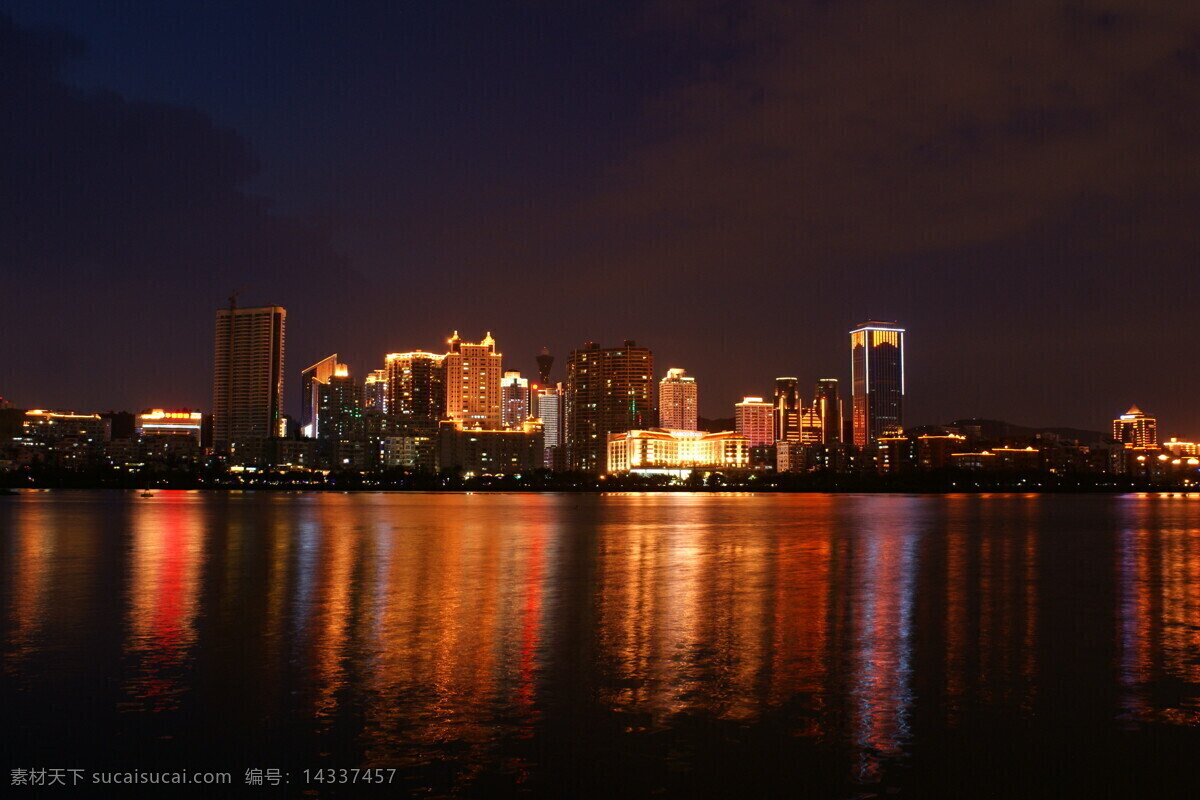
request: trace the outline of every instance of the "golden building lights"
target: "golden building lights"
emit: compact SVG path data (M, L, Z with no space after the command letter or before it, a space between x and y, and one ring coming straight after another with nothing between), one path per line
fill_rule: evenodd
M749 467L749 439L735 432L708 433L697 431L654 429L650 430L635 430L611 434L608 438L608 473L671 474L680 477L696 468L720 469L744 469Z
M659 423L661 427L676 430L698 430L698 388L694 377L687 376L685 370L680 368L671 368L659 384Z
M768 446L774 443L775 413L775 406L761 397L748 397L735 404L735 431L746 438L750 447Z

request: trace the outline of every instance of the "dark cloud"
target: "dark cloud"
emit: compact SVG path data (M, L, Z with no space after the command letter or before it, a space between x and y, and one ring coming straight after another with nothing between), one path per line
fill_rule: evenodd
M726 396L765 388L764 374L789 362L807 374L844 373L844 330L860 317L898 318L910 325L914 417L923 420L977 414L1100 425L1125 398L1149 395L1173 430L1200 430L1193 402L1198 378L1180 376L1176 365L1190 359L1187 337L1163 337L1164 328L1184 329L1198 299L1192 274L1200 249L1196 219L1200 211L1200 84L1196 70L1200 7L1170 2L907 2L660 3L652 7L637 35L668 38L679 57L691 60L691 79L647 98L644 142L634 143L594 191L558 218L571 241L588 238L596 244L546 280L569 288L579 271L606 276L596 284L616 306L638 286L648 298L621 319L642 320L651 334ZM716 350L706 325L723 327ZM674 308L654 311L665 297Z
M246 287L244 301L306 305L295 290L296 276L329 275L327 291L346 281L347 267L329 246L331 232L317 220L278 217L265 199L248 194L242 187L258 173L259 164L240 134L217 126L198 110L160 103L132 101L109 91L84 91L65 84L60 75L66 61L84 54L84 43L62 32L22 29L0 15L0 208L0 240L4 240L3 266L21 302L14 304L9 320L24 341L3 369L6 396L59 404L202 402L208 394L212 310L232 289ZM59 377L48 391L41 385L48 361L54 359Z

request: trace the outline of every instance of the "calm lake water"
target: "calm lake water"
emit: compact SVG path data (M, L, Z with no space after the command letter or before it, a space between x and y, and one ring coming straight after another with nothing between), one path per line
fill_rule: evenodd
M8 787L13 768L227 771L247 796L394 797L1003 797L1192 795L1200 756L1200 496L955 496L439 494L137 493L55 491L0 498L4 722L0 793L19 798L38 791ZM304 769L393 768L391 786L306 784ZM280 769L287 786L243 787L246 769ZM94 790L82 785L54 795L83 797Z

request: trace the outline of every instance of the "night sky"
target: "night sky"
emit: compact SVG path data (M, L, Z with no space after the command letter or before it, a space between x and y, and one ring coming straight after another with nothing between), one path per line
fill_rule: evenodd
M807 2L660 2L198 3L0 1L0 261L5 279L0 394L20 406L96 410L211 405L213 314L236 288L242 305L281 304L288 309L286 405L296 413L300 369L334 351L360 376L393 350L438 349L453 329L472 341L491 330L510 368L535 373L534 355L548 344L561 379L569 349L591 339L611 345L627 337L654 348L658 374L679 365L699 379L702 415L727 417L743 394L768 394L775 375L799 376L806 401L817 377L849 378L848 330L867 317L898 320L908 328L908 425L972 416L1101 429L1133 402L1159 418L1160 436L1200 437L1197 268L1200 252L1200 3L1159 0L811 0Z

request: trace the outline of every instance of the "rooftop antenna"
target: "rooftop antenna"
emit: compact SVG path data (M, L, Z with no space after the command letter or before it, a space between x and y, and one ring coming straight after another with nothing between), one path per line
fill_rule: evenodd
M231 312L237 309L236 300L237 296L243 292L246 287L247 286L243 286L233 291L229 297L229 305Z

